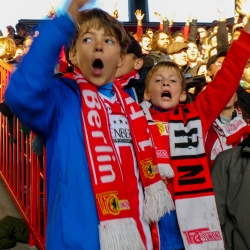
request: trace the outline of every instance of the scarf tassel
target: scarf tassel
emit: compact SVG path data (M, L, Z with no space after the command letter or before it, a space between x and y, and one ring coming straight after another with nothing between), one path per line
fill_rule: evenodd
M135 220L132 218L126 218L124 219L117 219L102 221L100 222L99 229L100 242L101 250L118 250L116 249L125 250L132 250L130 249L139 250L145 250L145 247L143 243L136 224Z
M173 201L169 192L166 187L166 185L161 181L159 181L149 186L145 187L145 191L144 212L144 217L145 219L148 223L153 222L158 222L167 212L170 213L170 211L175 209Z
M161 176L164 176L168 178L173 178L174 176L174 172L170 164L159 164L158 162L159 171Z

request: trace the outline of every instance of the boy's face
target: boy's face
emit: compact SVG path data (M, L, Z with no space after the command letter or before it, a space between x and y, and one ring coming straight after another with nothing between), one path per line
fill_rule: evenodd
M145 100L151 101L154 106L155 107L166 110L175 108L179 103L185 101L186 99L186 92L182 90L181 81L175 69L171 68L161 67L152 75L149 86L148 90L145 90L144 97Z
M106 34L103 28L99 30L92 28L86 32L83 27L82 32L80 33L75 46L75 52L71 51L70 54L70 59L72 63L80 69L84 77L92 84L98 87L102 86L106 84L114 81L115 76L117 68L122 66L125 58L125 56L121 55L121 51L120 45L115 37Z
M142 40L142 42L140 44L143 50L144 49L145 51L149 51L150 47L150 38L146 37L145 36Z
M135 58L134 54L133 53L129 53L125 55L125 60L122 66L123 67L118 68L115 75L115 78L118 78L127 74L135 70L139 70L142 66L143 64L143 60L141 59Z

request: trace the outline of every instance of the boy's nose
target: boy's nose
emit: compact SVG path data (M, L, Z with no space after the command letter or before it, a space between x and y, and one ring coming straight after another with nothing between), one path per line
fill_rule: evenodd
M98 52L102 52L103 51L103 47L101 42L97 42L96 44L95 51Z

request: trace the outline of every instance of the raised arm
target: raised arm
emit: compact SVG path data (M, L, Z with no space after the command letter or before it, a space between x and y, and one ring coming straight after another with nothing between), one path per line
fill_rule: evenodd
M143 33L143 29L142 20L143 19L145 14L141 14L141 10L137 9L135 13L134 13L136 17L137 21L137 41L140 42L140 38Z

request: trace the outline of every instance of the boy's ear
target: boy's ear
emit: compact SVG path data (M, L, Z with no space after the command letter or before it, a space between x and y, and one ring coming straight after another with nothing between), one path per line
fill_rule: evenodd
M124 63L126 58L126 54L122 54L121 53L120 58L118 62L117 67L120 68L122 67Z
M187 97L186 91L183 91L180 97L180 102L185 102Z
M134 65L134 70L140 70L142 68L143 64L143 59L141 58L137 59L136 58Z
M77 60L76 52L75 51L71 49L69 52L69 59L72 63L75 67L78 63Z
M150 99L150 94L146 89L144 92L144 99L148 101L150 101L151 97Z

